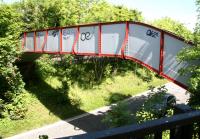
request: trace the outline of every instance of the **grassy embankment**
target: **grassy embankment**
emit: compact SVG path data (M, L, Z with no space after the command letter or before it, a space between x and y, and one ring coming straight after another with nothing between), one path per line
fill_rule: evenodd
M0 121L0 136L6 137L14 135L23 132L55 122L61 119L65 119L94 109L103 106L108 105L114 102L125 98L131 96L135 95L148 89L149 86L158 86L163 84L168 81L154 77L151 82L145 82L131 72L129 72L122 76L118 75L112 78L106 79L102 84L91 89L82 89L76 85L70 86L69 91L65 94L60 93L58 89L61 84L56 78L52 78L42 82L38 82L37 84L33 84L29 86L25 93L24 99L26 99L28 107L28 111L25 119L13 121L8 119L4 119Z

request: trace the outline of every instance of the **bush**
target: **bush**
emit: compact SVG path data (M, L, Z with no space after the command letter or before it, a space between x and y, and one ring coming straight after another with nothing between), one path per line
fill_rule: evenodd
M43 79L49 78L50 77L55 76L55 75L57 71L57 70L54 64L55 62L51 56L47 55L45 55L41 56L37 61L36 59L36 72L37 76Z
M111 110L109 111L108 112L102 121L103 122L109 125L109 127L113 128L114 127L119 127L125 125L131 124L133 121L133 116L129 110L128 109L128 103L126 102L120 102L116 104L111 106Z
M68 94L68 95L70 102L71 105L76 107L77 108L81 108L79 107L83 104L82 103L80 96L76 93L74 93L73 91Z
M19 47L19 36L21 32L21 26L22 24L20 20L20 14L13 9L13 7L6 5L2 4L1 6L0 4L0 27L2 28L0 31L0 117L6 117L10 115L11 119L16 119L11 117L24 117L21 115L24 115L22 111L24 111L24 107L23 109L20 104L22 102L18 99L19 95L23 92L24 84L23 80L22 82L22 77L15 63L18 58L20 54Z
M151 71L149 69L143 68L138 68L136 71L136 75L142 79L143 81L150 82L154 76L155 74Z
M152 94L151 92L148 96L148 99L145 101L143 105L139 111L137 111L136 115L136 119L138 123L142 123L148 121L148 120L152 120L160 118L166 116L171 116L173 114L173 110L167 104L165 100L166 99L165 97L167 94L167 90L164 85L155 91L153 87L152 90ZM172 105L173 105L174 101L171 101Z
M26 101L24 98L26 97L22 94L18 95L14 100L13 103L6 106L7 110L8 110L10 119L15 120L19 120L25 118L26 113L28 109L27 108L25 100Z

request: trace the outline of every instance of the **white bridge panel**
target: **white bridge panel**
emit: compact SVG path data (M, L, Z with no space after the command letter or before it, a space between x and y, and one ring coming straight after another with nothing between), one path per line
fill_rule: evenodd
M64 52L69 53L73 52L73 44L74 48L75 54L79 55L83 54L86 55L99 54L103 56L121 56L121 51L123 44L125 40L126 32L126 22L120 22L118 23L109 23L101 24L101 37L100 34L99 25L96 24L84 26L68 27L61 29L48 29L44 31L28 32L22 37L23 41L24 52L35 52L35 53L44 51L44 53L50 53L57 54L57 52ZM148 25L138 23L134 22L128 22L129 28L128 37L128 41L125 48L124 53L125 58L132 58L137 60L144 65L150 68L155 69L155 71L159 71L160 62L161 34L161 30L155 28ZM185 68L192 65L200 64L198 60L196 63L190 62L179 62L177 59L177 55L183 48L192 46L170 33L163 31L164 35L164 39L163 56L163 70L161 73L162 76L171 80L177 81L177 84L187 86L189 75L180 75L179 71L181 68ZM60 50L61 44L62 40L62 51ZM100 52L99 47L102 47ZM60 32L62 29L62 33ZM62 34L62 36L59 35Z
M26 39L24 47L25 51L34 51L34 33L32 32L26 34Z
M129 35L128 46L126 47L126 51L125 56L128 56L136 59L152 67L157 70L159 70L160 54L160 42L161 32L149 27L147 27L140 25L134 24L130 24L129 27Z
M180 62L177 60L177 56L178 52L185 47L189 47L191 45L186 44L186 43L175 38L165 34L164 37L164 51L163 68L163 73L177 81L178 81L184 84L185 85L187 85L187 83L189 76L180 75L179 70L188 66L188 63L186 62Z
M99 27L97 26L93 26L91 27L80 27L79 39L76 46L76 52L79 53L97 54L98 54L98 31Z
M58 30L48 30L48 31L47 46L46 44L44 49L45 51L54 52L59 52L60 48L60 30L56 29Z
M121 49L123 42L125 38L126 23L125 25L125 23L123 24L118 24L106 25L102 25L102 40L101 44L102 44L101 48L101 52L102 54L115 55L121 55Z
M78 29L77 31L78 28L65 28L67 29L63 29L62 32L62 52L66 52L70 53L72 52L72 48L77 34L78 33Z
M45 39L46 31L39 31L41 32L36 32L36 51L42 51L42 46L44 43Z

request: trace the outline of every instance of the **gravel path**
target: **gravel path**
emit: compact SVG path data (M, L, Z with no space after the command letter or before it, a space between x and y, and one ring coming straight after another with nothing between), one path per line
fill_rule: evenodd
M98 130L102 130L108 128L107 126L101 123L101 119L102 119L105 113L105 112L109 110L110 106L105 106L90 112L65 120L60 121L50 125L45 126L41 128L35 129L15 136L8 138L11 139L38 139L39 134L40 135L48 135L50 139L51 138L56 138L81 134L83 133L96 131ZM189 93L187 93L187 91L172 83L168 83L165 85L168 90L169 93L174 95L177 99L177 103L179 104L183 103L187 103L187 99L189 98ZM129 103L129 107L131 111L135 112L140 108L144 101L147 97L149 91L147 91L135 96L127 99L126 101L130 102Z

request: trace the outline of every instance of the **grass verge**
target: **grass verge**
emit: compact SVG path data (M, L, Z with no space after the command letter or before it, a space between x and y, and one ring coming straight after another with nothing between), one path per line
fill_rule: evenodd
M162 85L168 81L154 77L150 82L145 82L131 72L127 72L126 74L122 76L118 75L112 78L106 79L101 85L88 89L83 89L76 85L70 86L68 92L64 93L60 93L58 89L61 83L55 78L48 79L44 82L40 82L36 85L34 84L30 85L28 89L25 92L25 97L28 107L28 111L25 119L15 121L7 119L0 120L0 136L7 137L36 128L55 122L61 119L65 119L79 114L84 113L102 106L108 105L115 102L137 94L146 90L148 90L148 86L157 86Z

